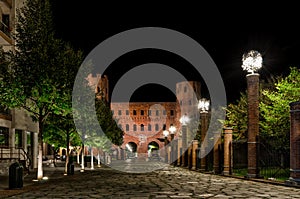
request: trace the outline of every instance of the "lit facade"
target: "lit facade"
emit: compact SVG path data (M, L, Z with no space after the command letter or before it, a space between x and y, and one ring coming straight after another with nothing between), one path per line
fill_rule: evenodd
M8 174L8 170L10 165L14 162L18 161L22 163L25 169L33 169L37 168L37 163L38 129L38 125L32 121L31 117L22 109L16 109L8 110L3 108L0 103L0 174ZM15 42L11 36L15 31L15 27L14 25L16 17L16 10L22 6L25 0L0 0L0 45L5 51L14 50L14 46Z

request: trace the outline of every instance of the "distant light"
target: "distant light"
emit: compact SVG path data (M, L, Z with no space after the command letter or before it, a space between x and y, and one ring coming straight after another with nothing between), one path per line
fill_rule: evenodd
M179 119L181 120L179 120L182 125L187 125L187 124L190 120L188 116L186 114L184 115Z
M242 58L242 62L243 62L242 66L243 70L245 70L252 74L258 70L262 67L262 60L263 62L262 56L258 51L252 50L247 53L247 54L245 53Z
M210 106L209 100L208 100L204 98L203 98L201 99L200 99L198 104L198 108L200 111L201 112L207 112L209 110L209 106Z
M169 131L172 133L170 134L174 134L176 130L176 127L174 126L170 126Z
M131 153L133 151L130 145L127 143L126 146L126 147Z
M169 133L169 131L165 130L163 132L164 137L168 137Z
M41 179L46 180L50 179L46 176L45 176Z

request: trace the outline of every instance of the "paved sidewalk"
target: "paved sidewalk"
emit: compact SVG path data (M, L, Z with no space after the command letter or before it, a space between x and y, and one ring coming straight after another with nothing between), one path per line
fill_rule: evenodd
M9 194L2 198L102 198L125 199L138 199L161 198L240 198L300 198L300 189L296 188L269 184L240 179L200 173L177 167L170 166L148 173L131 173L123 172L109 168L97 168L94 170L87 170L81 174L77 169L74 175L67 176L63 176L60 170L54 170L51 178L46 182L26 186L21 192L12 194L8 197ZM136 163L134 166L139 167Z

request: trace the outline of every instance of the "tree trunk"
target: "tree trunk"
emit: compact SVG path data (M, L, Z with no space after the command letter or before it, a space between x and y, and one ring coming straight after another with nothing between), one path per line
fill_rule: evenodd
M85 171L84 170L84 144L82 144L81 158L81 172Z
M91 149L91 168L93 171L94 167L93 154L93 146Z
M41 118L39 118L39 125L38 142L38 163L37 176L37 180L42 180L43 176L43 164L42 164L43 159L42 155L43 157L43 134L42 136L43 130L43 123ZM33 158L35 158L34 156Z
M70 142L70 134L69 129L66 130L67 134L66 140L67 148L66 158L65 167L65 175L68 171L68 167L69 159L70 150L69 148Z
M98 147L98 167L101 167L100 152L100 149Z

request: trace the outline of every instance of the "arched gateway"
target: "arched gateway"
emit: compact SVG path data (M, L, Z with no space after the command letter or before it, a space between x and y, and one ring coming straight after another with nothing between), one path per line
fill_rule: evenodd
M126 150L126 144L131 142L136 144L137 148L137 157L147 157L148 153L148 147L149 143L154 142L158 144L160 149L162 149L164 145L164 139L163 130L168 130L170 126L175 126L177 130L175 133L175 139L179 134L181 124L180 126L179 118L184 114L188 115L192 113L198 103L197 97L200 100L201 87L200 82L194 81L185 81L176 83L176 94L177 102L111 102L111 108L114 117L124 132L124 140L122 148ZM108 80L107 76L98 75L95 77L91 75L88 78L89 83L95 86L95 92L103 91L106 100L109 101L108 90ZM196 98L194 97L196 93Z

